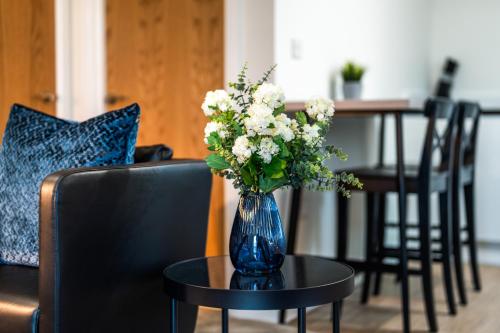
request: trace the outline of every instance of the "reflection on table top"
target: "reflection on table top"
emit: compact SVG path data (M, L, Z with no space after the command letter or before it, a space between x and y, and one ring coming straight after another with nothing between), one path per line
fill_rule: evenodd
M352 277L354 272L349 266L329 260L310 256L287 256L281 270L271 274L259 276L253 276L243 275L235 271L228 256L220 256L195 259L182 262L169 266L164 272L164 277L177 283L194 287L224 290L286 290L312 288L320 288L332 284L340 283Z
M339 100L335 101L335 106L336 116L345 117L368 116L372 115L401 113L406 114L421 114L423 108L424 100L412 99L389 99L385 100ZM286 111L291 113L304 110L305 102L301 101L286 102ZM500 115L500 105L497 109L489 106L482 110L482 114L487 115Z

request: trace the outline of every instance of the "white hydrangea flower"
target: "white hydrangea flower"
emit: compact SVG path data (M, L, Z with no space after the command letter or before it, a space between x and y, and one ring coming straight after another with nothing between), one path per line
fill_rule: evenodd
M272 109L266 105L254 103L248 109L248 115L262 118L266 117L274 115L273 114L273 109Z
M256 135L272 135L273 131L273 128L269 128L270 125L275 123L275 119L272 114L273 110L268 107L264 105L258 104L252 104L248 110L249 118L245 118L243 122L248 135L252 137Z
M316 124L312 125L306 124L303 127L303 132L302 136L308 145L313 146L320 145L321 143L319 131L320 131L320 127Z
M218 134L220 138L225 138L227 134L226 128L224 124L219 123L215 122L211 121L213 122L208 122L204 129L205 137L204 141L208 144L208 137L209 137L211 133L215 132Z
M217 90L213 91L210 91L206 93L205 99L202 105L202 110L206 116L210 116L214 114L217 109L223 112L230 110L234 110L234 111L238 112L235 102L231 98L228 93L224 90Z
M292 128L292 121L289 117L284 114L280 114L275 117L275 128L274 135L276 136L278 135L282 137L285 142L289 142L295 138L295 134Z
M237 138L236 139L234 144L232 148L232 153L236 156L238 163L242 164L246 162L251 156L254 151L255 151L255 146L251 143L246 135L242 135Z
M259 149L257 154L261 157L266 164L270 163L272 159L272 157L279 153L279 147L276 143L272 142L274 141L270 138L267 137L262 139L259 145Z
M253 95L254 101L259 104L264 104L268 106L273 109L277 108L283 105L285 100L284 92L283 92L282 88L276 85L269 83L264 83L259 86Z
M315 98L310 100L306 102L305 106L307 114L313 119L318 121L322 121L326 120L334 115L334 105L333 101L327 98L323 98Z
M261 118L253 116L254 117L245 118L243 122L248 136L252 137L256 135L272 135L274 128L269 128L270 124L274 123L274 119L272 116Z

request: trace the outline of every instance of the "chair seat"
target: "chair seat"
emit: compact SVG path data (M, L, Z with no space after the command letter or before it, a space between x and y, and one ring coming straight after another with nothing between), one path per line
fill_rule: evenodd
M5 265L0 265L0 333L32 333L37 331L38 321L38 269L29 267Z
M337 172L344 172L353 173L363 183L363 187L362 191L369 192L397 192L399 191L397 179L397 169L395 165L386 165L388 166L376 167L362 167L349 169L337 170ZM405 179L406 191L409 193L418 193L420 179L418 173L419 167L416 165L405 165ZM430 181L431 185L430 192L445 192L447 189L447 173L436 169L431 172L431 177Z

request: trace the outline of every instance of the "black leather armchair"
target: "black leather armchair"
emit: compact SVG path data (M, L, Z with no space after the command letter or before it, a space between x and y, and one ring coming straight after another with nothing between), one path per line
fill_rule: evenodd
M18 266L0 266L0 333L34 332L49 333L106 332L168 332L168 298L163 294L162 269L173 262L192 257L203 256L205 249L211 179L210 173L204 162L175 160L116 167L84 168L63 170L48 176L42 184L40 208L40 269ZM197 307L182 305L180 319L183 332L193 332L196 321Z

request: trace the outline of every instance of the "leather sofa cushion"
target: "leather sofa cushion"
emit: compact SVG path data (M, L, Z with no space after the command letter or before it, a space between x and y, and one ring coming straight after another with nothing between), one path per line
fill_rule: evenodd
M15 333L36 332L38 323L38 269L29 267L6 265L0 265L0 333L8 332Z

